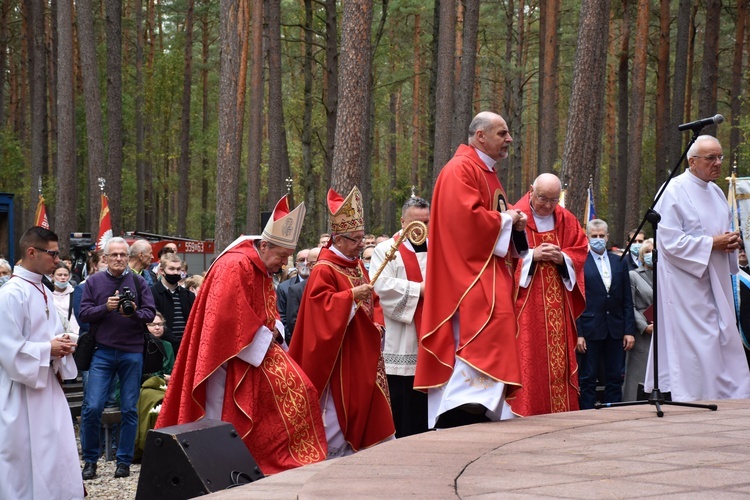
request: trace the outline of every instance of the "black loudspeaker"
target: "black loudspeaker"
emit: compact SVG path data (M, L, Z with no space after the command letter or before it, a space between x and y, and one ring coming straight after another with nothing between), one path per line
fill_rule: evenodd
M196 422L148 431L136 496L136 500L167 499L182 499L191 498L222 490L232 486L249 483L264 477L251 454L231 424L213 420L201 420Z

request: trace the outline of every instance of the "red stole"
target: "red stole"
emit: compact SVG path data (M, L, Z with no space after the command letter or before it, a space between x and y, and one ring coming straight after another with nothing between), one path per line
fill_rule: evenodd
M401 255L406 275L408 281L419 283L423 283L423 278L420 266L415 252L402 242L399 247L399 251ZM423 305L423 297L420 297L418 301L414 316L414 321L418 337L422 329L421 328Z
M528 215L527 238L532 249L544 243L549 243L559 246L572 261L576 276L576 285L570 293L565 287L556 265L549 262L535 262L529 286L518 290L517 306L519 317L518 349L522 368L522 389L516 391L508 401L515 413L524 416L578 410L578 369L575 350L577 339L575 320L582 312L585 304L583 268L588 251L588 243L580 224L573 214L561 207L555 209L555 227L553 231L538 232L527 194L514 205ZM516 274L520 278L520 267Z

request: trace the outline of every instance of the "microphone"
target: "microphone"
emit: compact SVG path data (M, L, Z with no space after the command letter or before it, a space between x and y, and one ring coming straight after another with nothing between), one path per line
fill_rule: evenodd
M723 115L717 113L715 116L679 125L678 128L679 131L685 131L687 130L698 131L707 126L715 124L719 124L723 123L724 119Z

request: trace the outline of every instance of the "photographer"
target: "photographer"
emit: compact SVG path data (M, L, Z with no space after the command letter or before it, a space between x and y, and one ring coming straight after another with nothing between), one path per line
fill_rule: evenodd
M94 274L87 279L80 307L81 320L90 323L91 333L95 335L96 345L90 367L81 427L81 444L84 463L83 480L93 479L96 475L97 461L100 454L99 430L102 411L109 394L110 383L116 374L120 382L120 405L122 420L120 435L118 440L116 477L129 477L129 467L132 462L138 420L137 409L142 374L144 335L146 324L153 320L156 312L152 295L144 279L127 268L129 247L122 238L117 237L109 239L104 246L104 254L108 267L106 271Z

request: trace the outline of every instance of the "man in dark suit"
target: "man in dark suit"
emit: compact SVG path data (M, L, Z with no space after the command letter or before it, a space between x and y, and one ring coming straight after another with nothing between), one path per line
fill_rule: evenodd
M596 401L596 388L598 368L603 361L605 390L602 403L618 402L622 401L623 372L626 352L633 347L635 340L634 336L636 331L628 265L615 254L605 250L608 239L608 228L606 222L596 218L587 223L587 236L589 240L590 251L584 266L586 301L586 308L577 321L578 333L577 351L581 354L579 363L580 409L593 409Z
M288 290L287 304L286 308L285 339L288 346L290 344L293 332L295 327L297 316L302 300L307 280L305 280L291 286ZM307 255L307 266L309 274L316 263L320 252L320 248L311 248Z
M630 248L630 255L623 259L627 264L629 271L638 269L640 267L639 254L641 248L645 240L645 235L643 231L642 231L637 234L634 242ZM626 241L626 245L632 238L636 230L632 230L628 233L628 237Z
M276 290L277 302L277 308L282 322L286 331L290 330L288 321L287 308L288 295L290 288L294 285L306 280L310 273L310 270L307 265L307 255L310 249L303 249L298 252L296 256L295 266L297 273L294 277L286 280L279 284Z

